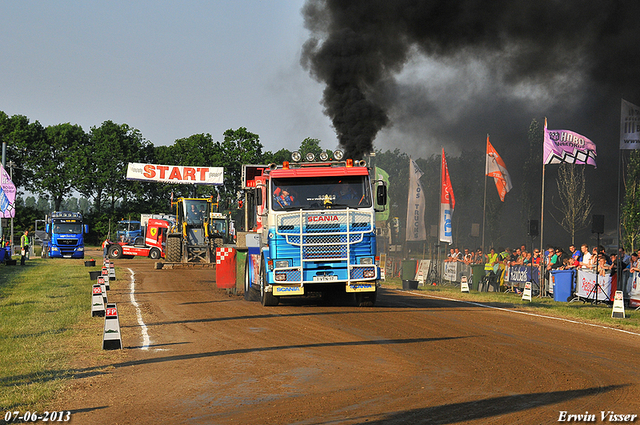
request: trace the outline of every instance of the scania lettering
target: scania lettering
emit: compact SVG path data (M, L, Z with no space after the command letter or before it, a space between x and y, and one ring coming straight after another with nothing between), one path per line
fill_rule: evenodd
M281 165L251 166L251 173L243 171L243 175L252 175L252 181L242 181L246 196L245 215L249 231L243 235L248 251L245 267L245 299L259 298L264 306L277 305L281 297L319 293L325 296L340 294L354 294L357 305L372 305L376 302L377 284L380 274L376 256L375 212L384 210L387 200L386 187L382 181L374 181L376 189L374 198L369 170L364 161L341 161L338 150L335 154L336 161L308 162L285 162Z
M84 258L84 234L89 232L88 225L83 225L83 219L82 214L78 212L59 211L51 213L51 216L47 218L46 229L49 236L48 249L48 256L52 258Z

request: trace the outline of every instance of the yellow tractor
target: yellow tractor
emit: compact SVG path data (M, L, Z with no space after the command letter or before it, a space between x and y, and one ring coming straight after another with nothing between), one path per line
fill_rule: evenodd
M172 203L172 209L175 205L176 223L169 230L167 235L166 254L165 258L167 262L183 263L194 262L203 262L210 263L215 260L215 248L227 242L229 233L228 218L217 212L217 203L213 202L213 198L181 198ZM220 221L224 222L222 226Z

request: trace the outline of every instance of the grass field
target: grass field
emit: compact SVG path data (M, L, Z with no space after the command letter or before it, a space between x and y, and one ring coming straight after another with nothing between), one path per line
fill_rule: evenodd
M90 316L91 282L88 276L88 270L95 270L99 268L84 268L84 260L46 260L35 258L27 261L25 266L0 266L0 356L0 405L3 413L7 410L43 410L44 404L60 391L77 372L74 366L79 359L93 352L100 356L103 318Z
M100 268L85 268L83 260L42 259L35 258L28 261L26 266L0 266L0 372L0 412L17 410L22 411L45 410L52 399L72 382L75 377L100 372L100 367L95 365L108 363L110 352L101 350L103 317L91 317L91 282L88 277L88 271ZM611 307L581 303L558 303L549 298L535 298L530 302L521 300L521 296L509 293L461 293L459 287L447 286L426 286L419 288L418 292L436 296L486 304L498 307L532 311L542 314L570 318L640 332L640 312L626 310L627 319L611 319ZM384 287L400 289L402 284L400 279L391 279L383 283Z

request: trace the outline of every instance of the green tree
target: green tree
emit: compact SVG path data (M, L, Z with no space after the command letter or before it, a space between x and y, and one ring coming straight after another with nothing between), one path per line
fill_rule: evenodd
M6 156L8 169L10 163L15 164L12 175L12 180L17 188L27 186L31 190L33 179L33 172L28 165L26 160L32 153L35 148L40 145L41 140L44 139L44 129L37 121L33 123L29 123L29 119L25 116L19 115L8 117L4 112L0 111L0 141L6 142L7 146Z
M268 151L264 153L263 157L263 161L264 165L272 163L281 164L285 161L291 161L291 154L292 152L284 148L283 148L278 151L274 153Z
M318 157L324 151L320 146L320 139L318 139L307 137L302 141L298 150L302 156L303 161L307 153L313 153L317 161Z
M68 123L46 127L44 134L45 138L35 140L29 151L25 162L27 167L33 171L33 184L26 186L34 192L43 195L47 195L51 198L55 210L59 209L63 201L72 191L80 175L93 174L91 169L86 168L85 149L88 143L88 136L79 125L72 125Z
M553 218L571 237L571 243L575 244L575 233L587 227L593 204L590 200L586 190L586 183L584 171L584 166L580 166L580 172L575 164L561 164L558 170L558 174L556 181L559 197L561 204L557 206L554 202L552 197L552 203L561 215L558 217L551 212Z
M626 175L624 181L624 199L621 214L622 246L629 252L635 252L637 248L640 235L640 152L634 149L630 154L626 170Z
M211 134L196 134L185 138L177 139L174 144L168 147L158 147L155 151L155 161L159 164L206 167L218 167L223 159L223 154L221 145L213 140ZM159 191L164 195L165 199L170 199L165 196L173 192L176 196L195 196L200 197L211 196L215 194L215 188L210 186L194 185L186 185L164 184L154 183Z
M85 170L95 170L91 173L83 172L79 174L76 189L85 197L94 199L95 210L99 213L102 209L102 202L108 200L112 212L118 200L125 199L131 194L133 183L126 180L127 167L129 162L138 162L144 157L144 153L149 147L149 143L142 136L139 130L130 127L126 124L117 124L111 121L104 121L100 127L92 127L87 143L82 146L81 166Z
M222 156L219 166L224 166L224 184L220 191L223 198L230 203L236 199L236 194L239 190L241 186L241 180L242 164L263 164L262 144L259 142L259 135L249 132L246 128L242 127L236 130L229 129L223 133L224 138L220 145L222 149Z

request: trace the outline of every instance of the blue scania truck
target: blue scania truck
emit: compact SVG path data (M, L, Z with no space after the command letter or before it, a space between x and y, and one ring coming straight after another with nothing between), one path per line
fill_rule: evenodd
M84 235L89 232L88 225L84 224L82 214L78 212L61 211L57 211L51 213L46 222L46 230L49 236L47 253L50 258L84 258Z
M377 191L373 193L369 170L364 161L340 160L330 161L323 157L318 163L309 157L306 162L285 162L280 165L272 164L262 169L260 175L255 175L251 184L247 184L247 208L252 211L246 216L255 216L250 225L256 230L246 233L248 252L245 268L245 299L259 298L264 306L278 305L280 298L315 293L326 295L345 293L353 294L358 305L374 305L377 293L377 280L381 278L376 256L375 212L385 208L387 195L384 182L377 182ZM340 150L333 154L339 158Z

